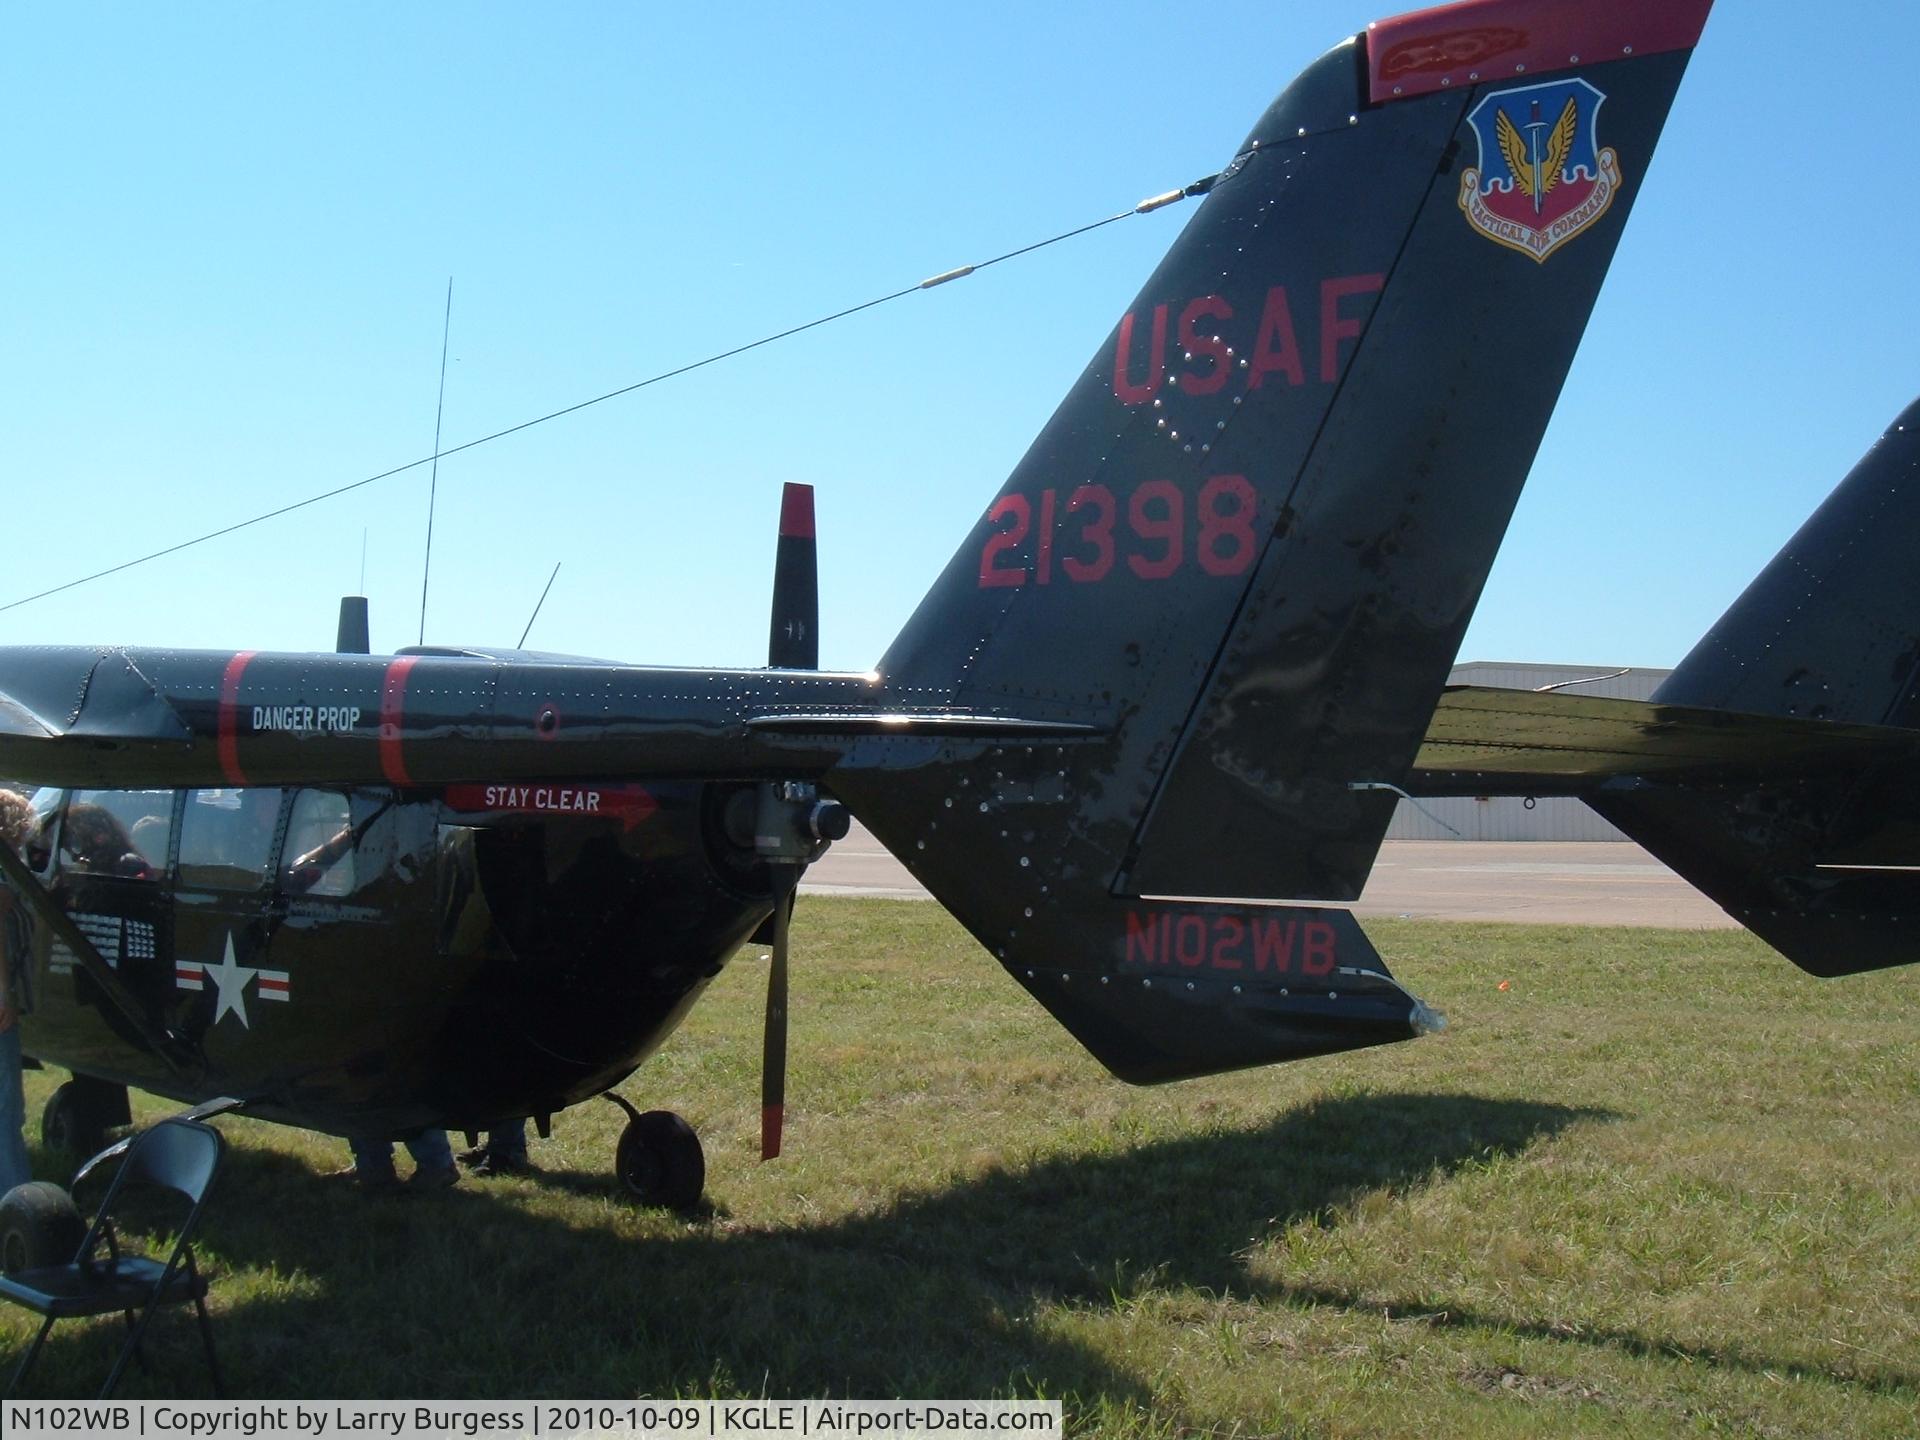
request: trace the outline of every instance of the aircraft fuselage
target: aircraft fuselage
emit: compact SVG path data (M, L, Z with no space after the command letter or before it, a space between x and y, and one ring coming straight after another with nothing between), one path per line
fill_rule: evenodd
M248 1113L337 1132L394 1133L431 1124L483 1129L498 1120L553 1112L615 1085L668 1036L710 981L771 911L767 874L725 837L725 800L742 786L670 781L658 784L470 784L425 791L390 787L41 791L42 842L28 858L43 886L103 957L154 1030L179 1037L178 1067L169 1064L45 922L28 918L35 1007L23 1033L28 1054L83 1074L194 1102L228 1094L248 1099Z

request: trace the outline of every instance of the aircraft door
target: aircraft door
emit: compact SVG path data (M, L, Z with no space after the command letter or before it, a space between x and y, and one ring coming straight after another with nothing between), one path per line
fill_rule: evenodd
M278 788L186 790L183 797L176 854L174 894L174 983L180 998L178 1028L199 1040L212 1070L271 1054L278 1018L289 995L287 971L273 967L269 947L287 908L274 889L275 861L286 826L287 795Z
M76 790L67 795L62 810L58 791L43 791L35 800L41 816L40 841L26 858L47 883L49 891L134 998L157 1017L171 1003L171 919L165 880L178 799L172 790ZM45 1017L35 1026L64 1053L87 1054L102 1038L93 1027L101 1019L121 1040L141 1043L116 1005L103 1000L97 984L62 939L48 932L44 945L36 945L35 1006Z

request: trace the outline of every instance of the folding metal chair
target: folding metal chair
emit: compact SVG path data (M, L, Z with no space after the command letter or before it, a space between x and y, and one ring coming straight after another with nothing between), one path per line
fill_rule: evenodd
M41 1328L11 1377L6 1395L12 1396L33 1366L53 1325L60 1319L120 1312L125 1315L129 1335L100 1394L103 1399L113 1395L129 1359L137 1355L152 1314L163 1305L193 1302L216 1395L224 1394L206 1307L207 1282L197 1269L191 1242L225 1147L220 1134L208 1125L174 1117L161 1122L133 1140L72 1262L0 1276L0 1297L46 1316ZM138 1181L173 1191L187 1200L188 1208L166 1261L121 1252L112 1217L124 1189Z

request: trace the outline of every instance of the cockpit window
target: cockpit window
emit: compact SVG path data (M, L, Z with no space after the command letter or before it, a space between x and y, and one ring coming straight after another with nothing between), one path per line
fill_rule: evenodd
M67 792L61 787L42 787L32 795L33 831L27 838L24 859L35 874L45 877L50 871L53 854L53 832Z
M351 895L356 887L355 847L356 839L347 795L331 791L303 790L296 793L290 818L281 877L282 888L290 895L335 897Z
M158 880L164 872L172 824L173 792L160 790L83 790L72 793L60 833L60 865L66 871L144 880Z
M269 877L283 792L276 788L194 790L187 792L180 833L179 880L184 885L250 892L263 886Z

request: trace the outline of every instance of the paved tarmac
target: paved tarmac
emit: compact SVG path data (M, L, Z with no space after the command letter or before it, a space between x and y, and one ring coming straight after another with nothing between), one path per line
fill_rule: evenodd
M1354 907L1356 914L1434 919L1688 928L1731 928L1736 924L1721 909L1636 845L1626 842L1544 842L1386 841L1362 897ZM809 871L804 892L926 899L926 891L862 826L858 825Z

